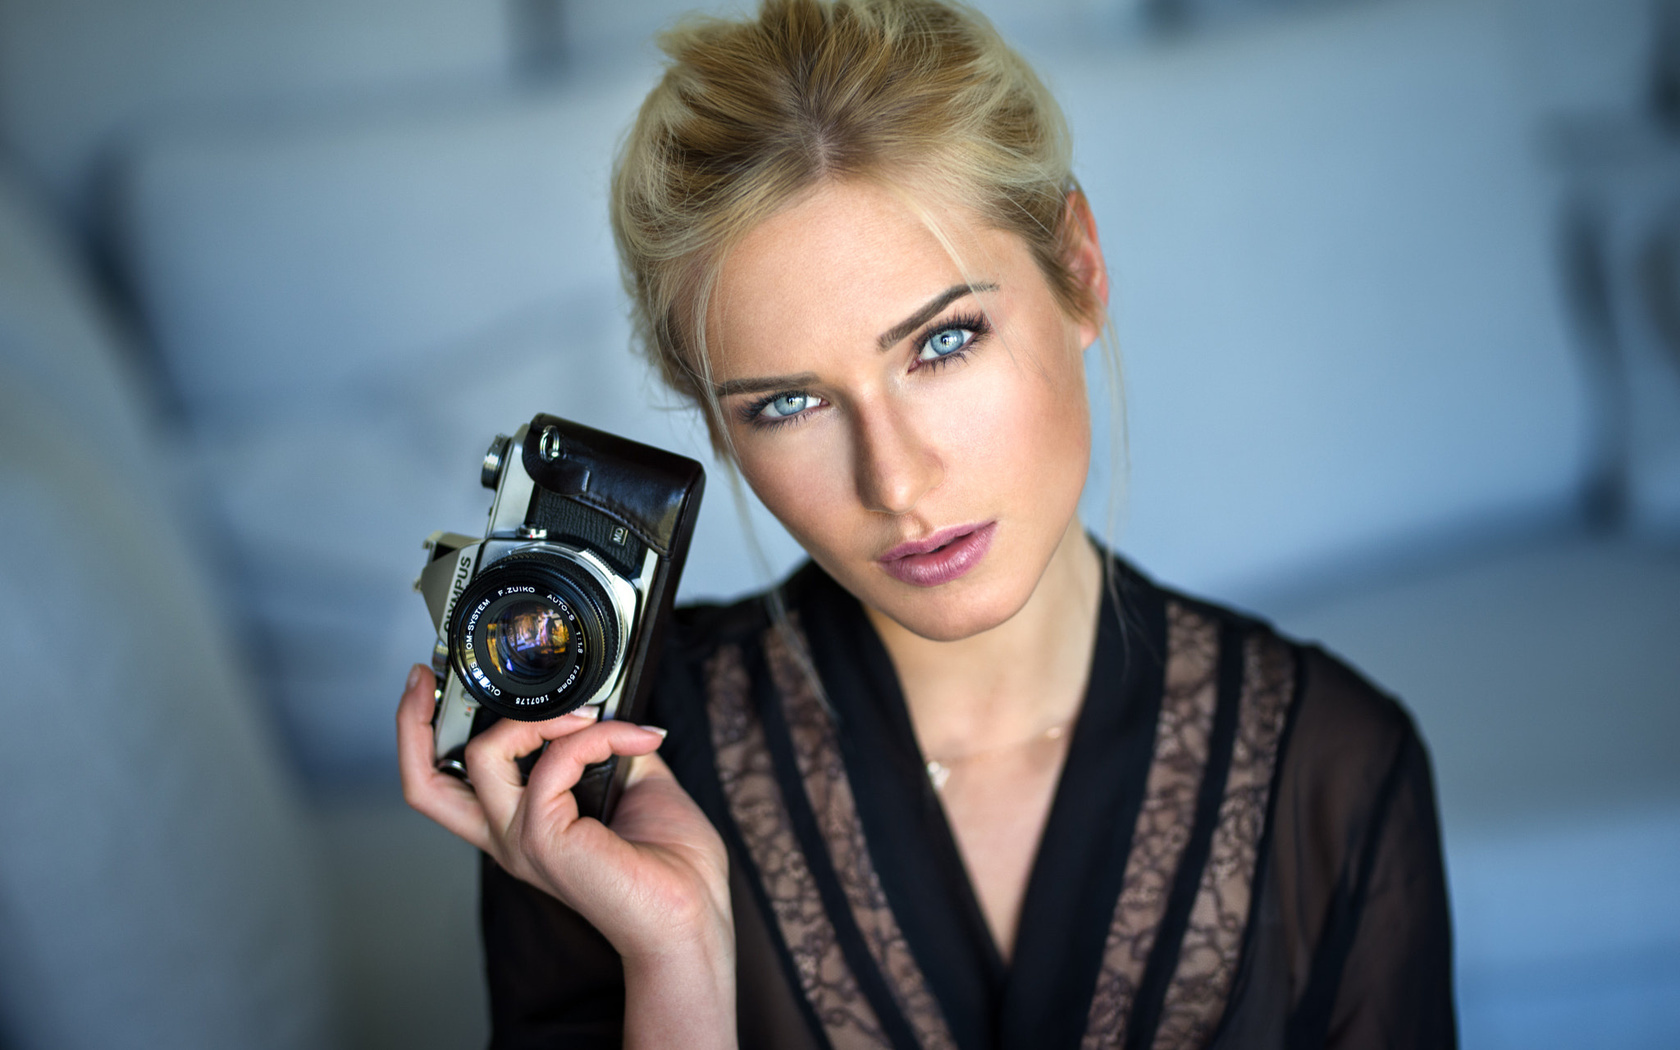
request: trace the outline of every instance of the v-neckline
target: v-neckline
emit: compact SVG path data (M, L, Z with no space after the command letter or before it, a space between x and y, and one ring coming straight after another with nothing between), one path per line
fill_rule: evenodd
M813 565L798 575L789 590L834 709L842 758L884 893L960 1048L1078 1046L1147 777L1161 695L1165 612L1157 592L1117 562L1123 608L1105 587L1089 677L1023 895L1012 960L1005 962L988 925L942 802L929 781L900 683L887 651L856 599Z

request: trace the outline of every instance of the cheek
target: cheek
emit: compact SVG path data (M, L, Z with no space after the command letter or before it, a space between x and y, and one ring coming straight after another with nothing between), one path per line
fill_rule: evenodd
M998 367L988 370L983 386L947 417L949 432L963 434L961 446L974 466L993 471L1025 471L1015 482L1037 478L1049 482L1065 473L1083 475L1090 449L1090 424L1081 356L1075 352L1017 353L999 359ZM1051 333L1038 333L1048 342Z
M822 526L826 523L837 523L842 514L855 508L856 500L843 443L834 439L833 435L793 434L737 444L742 477L767 510L804 546L823 545Z

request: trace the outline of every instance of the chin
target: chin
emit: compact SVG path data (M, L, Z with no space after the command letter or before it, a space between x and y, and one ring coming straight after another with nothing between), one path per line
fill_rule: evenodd
M954 581L939 587L915 590L909 594L886 594L861 598L879 612L915 635L935 642L956 642L982 634L1004 624L1023 608L1031 594L1030 586L1017 595L1008 588L979 586L961 587L956 585L967 581ZM888 581L888 588L902 591L910 588L895 581Z

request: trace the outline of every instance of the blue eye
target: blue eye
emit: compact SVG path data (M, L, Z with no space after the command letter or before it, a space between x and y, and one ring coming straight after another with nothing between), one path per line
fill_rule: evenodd
M918 361L926 362L939 360L964 350L972 343L976 335L975 330L963 327L950 327L939 330L927 338L917 356Z
M734 410L742 424L763 428L767 428L796 423L808 418L812 412L826 404L822 398L812 393L800 391L774 393L740 406Z
M789 393L776 396L763 404L758 413L761 418L770 419L785 419L801 413L812 405L816 399L806 393Z

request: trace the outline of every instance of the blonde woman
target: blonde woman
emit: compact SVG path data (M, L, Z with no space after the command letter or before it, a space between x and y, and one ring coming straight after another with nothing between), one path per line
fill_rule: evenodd
M704 413L717 447L811 557L775 591L734 605L684 610L661 665L655 729L570 715L547 723L500 722L467 749L473 789L431 771L431 672L416 667L398 713L405 787L412 805L484 851L482 913L496 1047L627 1045L649 1047L1444 1047L1455 1041L1446 901L1428 759L1405 712L1332 657L1281 638L1259 622L1159 587L1090 540L1075 512L1092 449L1083 360L1104 329L1109 282L1091 212L1073 177L1061 114L1036 77L975 13L931 0L768 0L756 20L688 22L665 39L671 65L644 105L614 172L613 220L644 347L666 381ZM578 816L570 791L584 764L635 755L635 774L610 828ZM525 786L514 761L551 740Z

